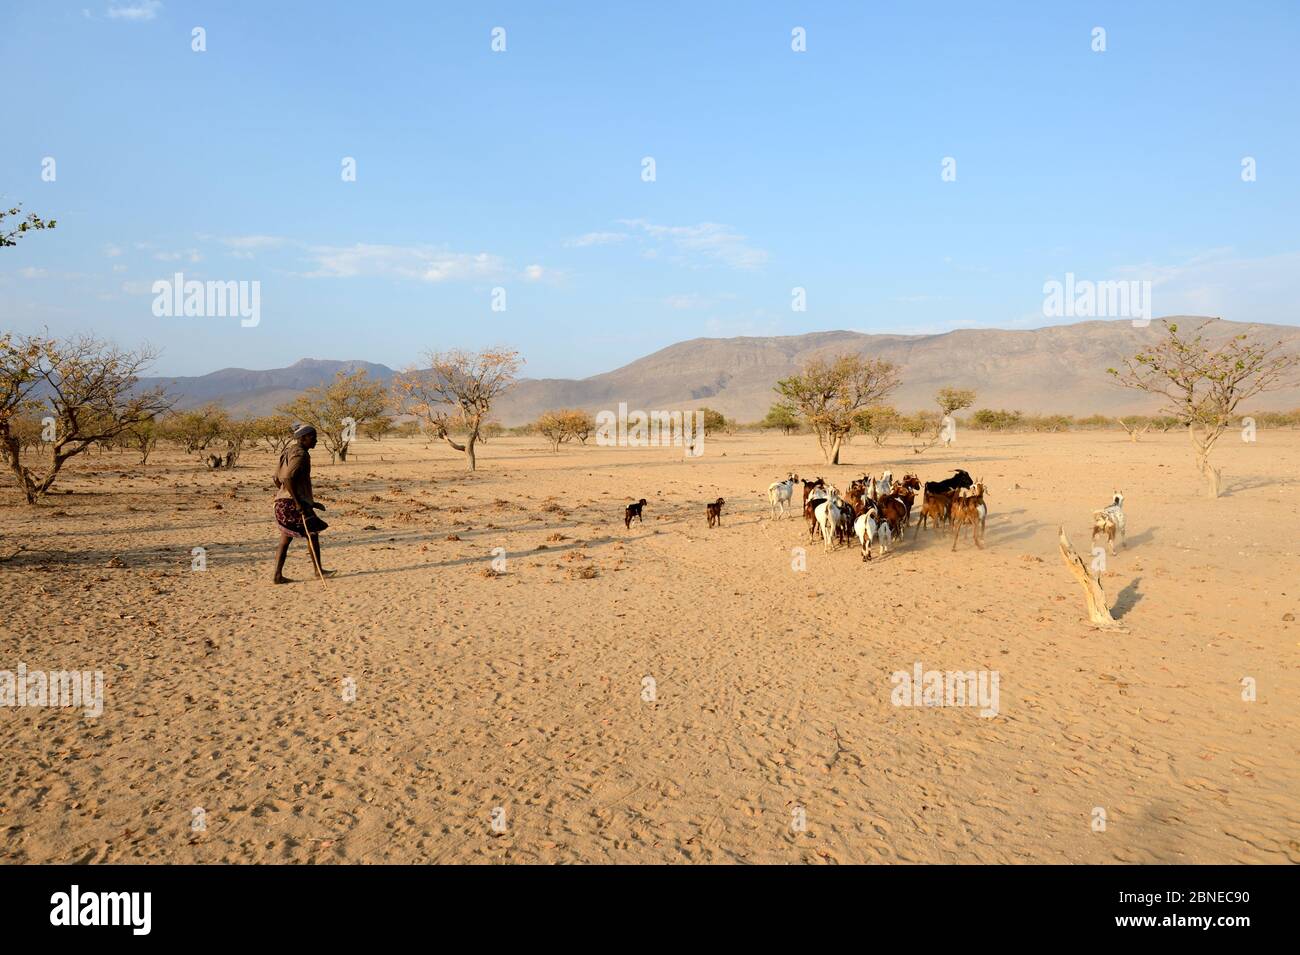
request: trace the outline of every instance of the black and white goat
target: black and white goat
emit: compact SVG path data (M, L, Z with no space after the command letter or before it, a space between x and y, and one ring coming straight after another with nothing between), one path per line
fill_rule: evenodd
M787 513L792 500L794 490L799 481L797 474L791 473L786 480L772 483L768 489L768 498L773 518L784 517Z
M871 559L870 548L872 543L878 542L880 556L886 553L891 542L892 534L889 522L880 519L879 513L875 507L869 507L865 512L857 517L854 523L854 532L860 543L863 562Z
M1113 495L1113 502L1108 506L1094 512L1092 538L1094 543L1098 534L1104 534L1107 538L1112 556L1116 554L1115 539L1117 532L1122 546L1125 542L1126 532L1126 523L1123 508L1124 495L1116 489Z

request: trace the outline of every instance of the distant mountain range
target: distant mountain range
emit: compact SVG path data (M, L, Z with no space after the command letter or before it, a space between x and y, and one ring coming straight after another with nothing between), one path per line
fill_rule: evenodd
M978 394L977 407L1016 409L1027 413L1116 414L1153 411L1152 401L1113 384L1105 370L1158 339L1160 324L1137 329L1128 321L1090 321L1030 330L966 329L931 335L881 335L839 330L794 336L694 339L669 346L615 370L583 379L523 379L497 404L495 417L508 426L534 420L543 410L565 407L616 410L620 401L633 410L711 407L743 422L760 420L774 400L773 385L812 356L852 351L893 361L901 367L902 385L889 401L903 411L932 407L934 393L941 387L971 388ZM372 377L387 382L396 373L389 367L369 362L304 359L287 368L262 371L224 369L200 377L146 378L141 385L164 384L183 407L216 401L240 416L268 414L303 390L328 381L338 372L364 368ZM1283 340L1300 351L1300 327L1214 321L1209 334L1216 338L1243 333L1269 340ZM1265 395L1258 407L1300 408L1300 385ZM1180 315L1171 319L1189 323L1204 320Z
M381 364L360 361L303 359L286 368L265 370L226 368L200 376L167 378L153 377L141 378L137 387L146 388L161 385L172 395L178 398L177 407L184 408L210 403L220 404L238 416L257 416L271 414L306 389L329 382L340 371L350 373L363 368L372 378L387 382L394 376L395 371Z

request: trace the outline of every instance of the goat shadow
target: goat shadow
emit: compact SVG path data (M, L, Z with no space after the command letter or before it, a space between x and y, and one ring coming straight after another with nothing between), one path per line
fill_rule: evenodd
M1123 548L1150 543L1154 540L1154 532L1159 527L1148 527L1140 533L1131 537L1126 536L1123 542Z

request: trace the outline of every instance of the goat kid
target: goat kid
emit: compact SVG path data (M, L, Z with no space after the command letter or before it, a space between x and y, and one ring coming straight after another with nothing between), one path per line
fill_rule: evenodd
M647 503L646 499L643 498L638 501L626 506L625 511L625 528L630 528L630 523L634 517L638 522L643 523L642 510Z
M722 508L725 502L723 498L719 497L716 501L706 504L706 517L709 529L720 525L720 520Z

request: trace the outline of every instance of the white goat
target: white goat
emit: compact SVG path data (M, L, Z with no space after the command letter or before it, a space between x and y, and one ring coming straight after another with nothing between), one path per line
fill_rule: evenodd
M880 556L887 552L892 537L892 533L888 522L880 520L877 508L868 508L865 512L857 517L854 524L854 532L860 542L863 561L871 560L870 547L873 542L878 542Z
M876 500L880 499L892 492L893 480L892 471L887 470L882 473L880 477L871 487L871 497Z
M786 516L798 479L798 475L792 474L785 480L771 484L768 489L768 496L773 518Z
M839 525L843 508L845 504L836 493L814 507L814 517L821 531L827 553L833 549L836 529Z

